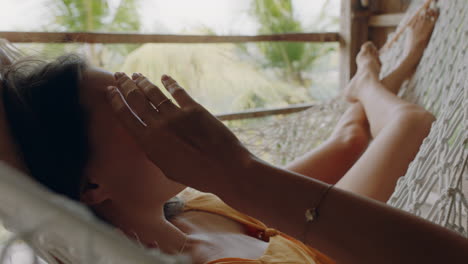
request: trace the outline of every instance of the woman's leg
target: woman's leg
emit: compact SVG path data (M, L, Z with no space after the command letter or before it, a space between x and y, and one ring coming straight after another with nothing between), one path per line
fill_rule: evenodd
M354 164L359 158L367 147L369 142L369 125L362 105L358 102L351 106L343 116L334 131L331 137L319 147L309 152L286 166L286 168L295 172L315 178L325 182L333 184L337 183ZM404 81L412 75L422 56L433 29L435 23L426 23L426 16L419 16L410 26L411 33L407 41L405 49L406 55L396 70L382 80L383 85L392 93L396 94ZM356 75L348 86L347 90L351 90L362 76ZM437 12L433 10L428 10L427 14L435 22L438 16ZM373 137L375 136L383 125L373 121L374 125ZM373 56L378 57L378 51L373 48L369 50ZM367 83L368 86L376 85L381 86L381 84L376 83ZM377 58L376 62L379 70L381 65ZM355 101L358 98L350 98Z
M363 107L360 103L353 103L344 114L336 126L331 136L321 145L286 166L287 169L334 185L353 165L357 161L368 145L370 138L367 119L365 115Z
M374 139L366 151L355 164L336 185L341 188L382 201L386 201L394 190L398 178L404 175L410 162L414 159L424 138L428 135L431 125L434 120L433 115L421 107L398 98L394 93L394 87L386 88L378 79L380 68L376 49L372 44L366 43L362 48L357 60L359 69L347 91L348 98L352 101L360 101L363 106L369 121L371 133ZM424 27L431 28L435 25L431 19L425 18L417 21L413 27ZM413 34L430 34L432 30L413 30ZM431 16L437 16L432 11Z
M409 34L406 40L405 52L405 56L396 70L387 76L382 80L382 84L392 92L392 93L397 94L401 86L405 80L409 79L416 69L428 43L434 27L434 23L440 14L436 11L431 9L425 14L417 17L409 26ZM431 21L426 22L426 15L429 16Z

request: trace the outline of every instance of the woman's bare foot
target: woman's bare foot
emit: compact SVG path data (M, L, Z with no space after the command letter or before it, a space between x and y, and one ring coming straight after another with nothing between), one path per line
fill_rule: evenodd
M407 51L408 53L420 51L422 53L429 42L431 36L436 22L439 16L439 11L435 9L429 9L425 12L424 12L415 18L409 25L410 35L407 40Z
M428 44L433 31L434 27L439 15L438 11L433 9L429 9L416 17L409 25L409 34L405 45L404 52L405 56L398 67L395 70L382 80L382 84L390 91L395 94L397 94L403 82L411 77L420 61Z
M359 94L368 86L366 83L372 81L379 82L379 75L381 67L381 63L378 56L378 50L372 42L367 42L362 45L361 49L356 59L358 70L357 72L346 88L344 93L347 100L351 102L355 102L358 101Z

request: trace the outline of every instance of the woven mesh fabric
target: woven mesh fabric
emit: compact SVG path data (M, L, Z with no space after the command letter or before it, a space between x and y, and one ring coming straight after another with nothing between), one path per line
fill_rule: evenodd
M417 156L410 166L405 177L400 178L395 191L388 203L456 231L466 236L468 224L467 220L468 204L466 199L468 179L467 163L468 153L468 54L468 20L466 16L468 7L465 0L440 0L437 4L441 14L430 43L415 75L404 88L401 95L408 100L422 105L437 116L437 120L433 125L431 132L424 142ZM391 70L389 65L394 65L398 60L400 46L404 39L404 35L401 41L397 42L385 55L382 59L387 63L387 71Z

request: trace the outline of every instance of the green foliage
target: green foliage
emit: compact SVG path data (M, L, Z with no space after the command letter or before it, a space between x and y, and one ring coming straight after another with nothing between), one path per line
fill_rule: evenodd
M258 47L263 56L263 67L276 69L282 78L302 86L306 86L310 83L303 78L303 71L311 69L316 61L323 56L335 50L333 46L316 43L288 42L263 42L258 44ZM305 32L301 23L294 18L292 0L253 0L252 13L257 19L260 25L258 32L260 34L274 34L298 32ZM319 27L326 27L331 23L336 23L336 19L326 23L326 12L327 1L323 7L319 15L315 24ZM320 28L316 28L315 30L320 30Z
M140 27L139 15L136 8L138 0L122 0L116 8L111 8L108 0L51 0L57 29L72 31L101 31L112 32L119 31L123 32L128 31L137 31Z
M292 4L290 0L256 0L253 2L254 8L254 13L261 25L258 31L259 34L269 34L295 32L303 32L302 28L299 22L294 19L293 14ZM301 60L301 58L304 53L304 45L301 43L260 43L259 48L267 60L266 65L268 66L285 68L291 70L293 62Z
M290 32L301 32L302 28L299 22L296 21L293 16L293 10L291 0L255 0L253 3L254 7L254 11L257 16L261 26L258 33L271 34L269 33Z
M47 30L74 32L130 32L138 31L141 25L138 12L136 8L139 0L122 0L115 6L110 5L114 1L104 0L49 0L52 12L55 18L55 23L48 26ZM92 44L82 50L93 64L104 67L104 56L124 56L139 46L137 45L98 45ZM64 46L55 47L62 53L71 50L66 50ZM105 65L112 68L112 65Z

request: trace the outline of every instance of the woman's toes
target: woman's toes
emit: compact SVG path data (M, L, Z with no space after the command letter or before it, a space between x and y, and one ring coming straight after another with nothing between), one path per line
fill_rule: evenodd
M364 43L361 47L360 53L362 54L371 53L373 49L376 46L370 41L368 41Z
M413 56L413 54L423 55L419 51L423 50L429 41L436 22L439 14L438 10L433 9L429 9L420 14L410 23L409 30L410 30L408 39L407 40L407 46L406 51L409 56Z
M364 60L369 56L372 54L371 49L371 42L365 42L361 47L360 51L357 56L357 63L360 64L360 62Z
M381 62L379 56L378 50L377 49L373 43L366 43L362 46L361 51L358 55L356 61L359 69L360 68L369 68L373 71L375 71L380 72Z
M436 21L438 17L438 10L433 9L429 9L425 14L424 17L424 21L425 19L426 24L434 24ZM425 25L427 26L425 27L431 27L429 26Z

